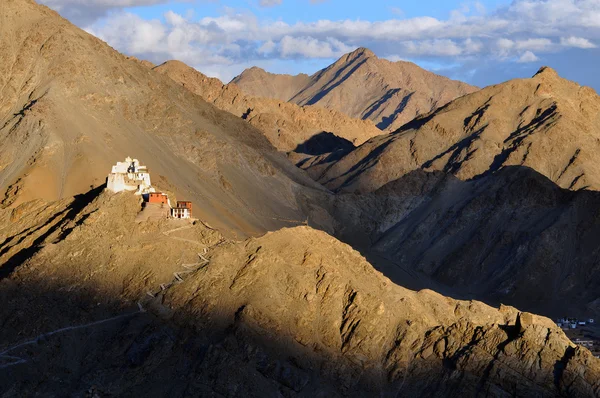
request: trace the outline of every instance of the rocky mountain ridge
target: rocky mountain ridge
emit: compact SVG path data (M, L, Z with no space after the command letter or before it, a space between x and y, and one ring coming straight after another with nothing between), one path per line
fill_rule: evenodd
M1 206L10 208L33 199L55 200L87 192L90 186L100 186L115 161L130 156L141 159L149 168L157 185L177 194L179 198L194 201L196 214L229 233L246 236L301 223L305 216L296 196L310 197L309 191L320 192L324 189L291 165L284 155L277 152L261 132L236 116L218 109L161 74L153 72L144 64L120 54L96 38L70 24L53 11L30 0L2 0L0 35L0 176Z
M316 105L341 112L353 118L371 120L383 131L391 132L421 114L425 114L444 105L455 98L476 91L476 87L428 72L412 63L403 61L393 62L379 58L371 51L365 48L361 48L345 55L328 67L310 76L303 75L293 76L272 74L258 68L250 68L232 80L247 95L281 99L299 105Z
M578 297L577 291L587 271L569 260L588 260L592 274L583 282L594 284L596 196L557 188L542 176L504 168L466 183L448 173L398 172L390 160L389 173L367 185L362 179L368 168L353 168L334 194L294 167L257 128L199 97L142 61L127 58L31 0L0 0L0 188L3 195L0 213L0 396L66 395L81 396L399 396L599 396L600 361L585 348L574 345L551 320L504 305L492 307L475 300L457 300L426 289L410 290L399 285L409 272L467 289L484 280L481 288L509 289L508 299L520 299L537 276L568 299L584 301L597 292L594 286ZM130 154L149 166L154 186L193 201L196 220L140 218L141 198L130 193L111 194L102 183L112 164ZM322 154L308 160L305 168L324 177L387 137L378 135L354 150L350 140L342 145L349 154ZM316 153L340 137L328 135L304 144L306 152ZM195 75L214 97L229 101L218 83ZM390 143L366 156L375 174ZM369 259L324 231L334 233L363 251ZM512 286L507 275L516 270L523 282ZM582 112L594 111L593 104L571 103ZM384 267L375 254L386 255Z
M422 168L427 171L440 170L466 180L494 172L505 166L519 165L529 167L544 175L564 189L600 189L600 173L597 156L600 142L600 99L594 90L561 78L550 68L543 68L531 79L517 79L486 88L458 99L438 110L418 118L388 136L375 137L347 155L321 175L319 180L331 189L358 192L371 192L413 170Z
M88 193L87 204L69 200L53 203L34 202L0 212L3 227L2 263L20 262L19 266L0 280L0 293L5 301L0 313L5 325L20 325L3 328L0 352L0 393L33 395L59 391L74 394L111 395L170 394L176 396L206 394L266 396L330 395L336 396L384 394L494 396L593 396L599 392L600 363L587 349L574 346L552 321L504 306L496 309L475 301L456 301L427 290L416 292L399 287L378 272L356 251L326 234L307 227L285 229L242 242L229 241L202 224L177 221L135 222L139 199L129 193L113 194L96 190ZM33 251L25 258L20 256L22 248ZM42 379L36 369L45 369ZM153 261L145 261L149 252Z

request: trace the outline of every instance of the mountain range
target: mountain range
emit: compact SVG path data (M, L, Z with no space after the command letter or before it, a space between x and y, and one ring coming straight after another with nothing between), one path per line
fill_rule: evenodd
M358 148L324 173L319 180L331 189L364 192L372 191L416 169L441 170L465 180L495 172L505 166L516 165L529 167L544 175L561 187L575 190L587 188L597 190L600 186L597 156L600 137L599 121L600 99L594 90L559 77L553 69L545 67L530 79L518 79L486 88L460 98L433 112L419 117L391 134L378 136Z
M476 91L476 87L429 72L412 63L403 61L393 62L379 58L371 51L365 48L361 48L345 55L328 67L309 76L303 74L295 76L285 75L274 75L256 67L248 69L232 80L244 93L254 96L273 98L301 105L316 105L324 108L336 110L354 118L373 121L379 129L390 132L395 130L419 115L428 113L463 95Z
M241 237L300 222L305 218L297 197L300 191L324 190L287 161L285 156L277 152L261 132L240 118L216 108L167 77L152 71L146 65L123 56L96 38L76 28L53 11L29 1L3 0L3 12L9 13L0 29L2 40L0 68L0 185L2 207L15 206L34 199L55 200L81 194L104 183L112 164L129 156L141 159L147 164L159 188L173 192L179 198L194 201L198 216Z
M278 150L285 152L302 151L302 145L319 134L332 134L352 144L352 146L358 145L382 133L372 122L354 119L336 111L313 106L301 106L273 99L247 96L233 83L225 85L217 79L208 77L188 66L178 61L168 61L154 68L158 72L164 74L217 107L244 119L261 131Z
M597 237L599 229L596 162L598 98L594 91L565 80L548 67L529 79L514 80L482 90L426 72L412 64L382 60L362 47L314 75L284 76L251 68L226 86L175 60L157 66L122 54L32 0L0 0L0 396L399 396L600 396L600 362L588 348L573 342L553 320L536 315L590 317L600 316ZM133 156L149 167L153 185L175 200L192 200L195 220L140 219L143 199L130 193L106 191L105 179L114 163Z

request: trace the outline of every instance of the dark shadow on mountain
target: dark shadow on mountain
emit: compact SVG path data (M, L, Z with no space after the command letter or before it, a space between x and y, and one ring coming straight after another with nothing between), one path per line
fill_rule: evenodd
M8 274L0 285L0 396L9 396L16 391L22 396L219 396L398 396L399 392L411 396L476 396L478 390L525 396L564 393L562 378L570 378L573 372L567 369L552 378L552 369L548 369L549 382L531 381L528 371L484 374L477 368L462 368L481 347L478 339L460 341L461 332L453 327L441 330L441 341L452 341L452 354L440 349L438 355L425 355L426 348L412 347L411 320L398 319L398 328L406 328L406 333L398 333L398 340L382 349L361 342L359 322L344 328L344 321L326 330L340 331L339 340L328 341L318 335L321 331L318 321L283 327L277 323L277 312L263 312L250 297L238 307L224 304L216 297L210 298L194 296L203 280L202 274L186 274L194 280L170 284L165 291L156 285L152 297L146 294L143 269L139 274L123 274L123 289L104 290L108 284L100 283L87 273L77 277L75 266L67 278L31 273L18 277ZM76 198L53 228L58 237L67 239L73 221L82 219L81 211L95 198L103 186ZM404 180L375 194L392 195L402 188L422 192L434 192ZM283 309L297 314L299 321L310 303L298 295L299 305ZM344 313L369 310L362 307L355 293ZM309 344L301 336L302 327L316 328L310 333L317 341ZM440 332L441 325L431 325L418 340L420 344L432 332ZM19 260L24 267L27 253L33 257L40 245L34 245L31 252L21 251ZM345 346L355 333L357 347ZM507 329L504 341L509 341L513 329ZM161 263L150 252L150 262ZM210 263L195 272L212 269ZM222 274L217 267L210 278ZM499 366L507 366L499 356ZM276 283L292 283L283 279ZM44 263L38 263L42 273ZM385 320L385 309L380 315Z
M496 155L489 169L481 175L485 175L496 171L503 166L506 161L514 151L521 147L521 142L530 135L542 130L541 127L547 123L547 129L557 122L560 117L557 113L557 105L554 104L543 112L539 114L526 125L521 126L508 137L504 142L505 144L511 142L510 146L502 150L502 152ZM523 156L528 157L528 152Z
M418 129L434 118L437 114L442 113L454 102L451 102L447 104L434 110L429 113L419 116L403 125L393 132L391 134L398 134L404 132L408 130Z
M354 62L349 63L343 68L336 72L335 76L329 82L337 80L335 83L326 86L314 96L308 99L303 105L313 105L315 104L327 95L333 90L340 85L345 81L357 70L367 61L363 60L354 66ZM294 96L290 101L293 102L294 99L302 95L308 88L312 87L315 83L304 89ZM318 82L318 78L313 81Z
M415 353L408 364L366 357L358 353L341 354L304 346L287 334L275 329L258 325L244 304L233 313L225 312L218 308L194 313L169 309L168 302L161 298L151 301L145 300L142 313L134 301L103 296L102 290L93 289L77 293L56 284L22 284L12 287L0 286L0 296L4 298L0 314L0 321L4 326L0 334L0 396L11 396L17 390L19 396L148 396L152 397L225 396L397 396L398 392L412 396L476 396L475 386L481 384L484 388L507 392L527 376L521 376L513 369L509 375L496 375L482 380L482 375L457 365L469 359L478 341L467 342L448 358L424 358ZM554 390L538 381L517 387L523 394L544 392L559 395L563 389L557 386ZM389 372L379 371L380 367L387 367ZM556 373L558 382L564 376ZM358 363L355 358L364 358Z
M337 236L363 253L375 267L397 284L404 285L414 281L414 289L428 287L455 298L480 300L494 306L502 303L551 317L569 315L584 317L591 314L587 305L600 297L600 275L594 271L600 264L597 239L600 234L600 192L564 190L533 169L521 166L510 166L468 181L462 181L446 173L416 170L372 193L364 194L338 194L333 209L337 223Z
M60 232L57 240L61 240L66 238L75 227L67 225L75 219L77 215L101 193L106 186L106 183L83 194L76 195L71 203L62 211L55 214L43 224L22 233L15 245L22 243L28 237L46 228L46 231L36 238L29 247L21 250L9 258L0 268L0 281L10 276L14 270L30 258L44 246L40 245L49 237L55 233ZM9 239L1 245L4 246L0 252L0 257L8 252L11 246L7 245L13 239ZM85 221L85 219L78 221L79 225Z
M394 88L388 90L384 95L371 104L366 108L366 111L363 116L363 119L369 119L371 115L377 111L380 107L401 90L400 88Z
M387 129L394 121L397 115L398 115L404 111L410 100L414 94L413 92L407 95L403 98L401 102L395 110L388 116L382 118L382 121L377 124L377 127L382 130Z
M355 149L354 143L344 138L338 136L330 132L323 131L323 132L314 135L304 142L298 145L293 152L315 156L336 152L347 153Z
M374 149L366 156L358 162L347 171L343 174L337 178L348 177L344 182L336 191L339 192L343 190L343 188L349 186L360 173L357 172L359 171L363 173L375 165L380 154L384 152L385 148L393 142L390 140L386 140L386 141ZM327 185L331 180L323 182L323 185Z

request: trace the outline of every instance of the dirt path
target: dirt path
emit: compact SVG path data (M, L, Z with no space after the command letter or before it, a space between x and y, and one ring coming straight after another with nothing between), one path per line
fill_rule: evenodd
M138 311L132 313L119 315L109 318L80 325L64 327L53 331L41 334L29 340L8 348L0 353L0 362L9 362L4 364L0 364L0 369L3 369L28 362L28 360L18 356L10 355L10 353L19 349L32 345L37 344L54 335L82 329L96 327L111 322L135 316L146 311L143 306L142 300L137 302L138 307ZM147 295L155 299L159 293L163 292L176 283L183 283L185 275L192 273L204 266L208 265L210 261L207 257L209 248L201 242L184 238L170 236L172 233L193 228L193 225L186 225L161 233L171 239L204 246L201 253L197 253L199 262L180 265L185 269L173 273L174 278L170 284L161 284L157 293L147 292Z
M187 226L179 227L168 231L162 232L162 234L172 239L185 242L188 243L197 244L201 244L202 246L202 243L194 240L178 237L174 237L169 235L172 233L177 232L183 230L190 229L194 227L193 225L189 225Z
M41 334L30 340L11 347L1 352L0 353L0 361L5 360L14 361L0 366L0 370L6 368L27 362L27 360L17 356L9 355L9 353L18 349L31 345L36 344L54 335L71 331L93 327L100 326L100 325L118 320L135 316L145 311L142 306L138 303L139 310L135 312L121 315L81 325L65 327L49 332Z

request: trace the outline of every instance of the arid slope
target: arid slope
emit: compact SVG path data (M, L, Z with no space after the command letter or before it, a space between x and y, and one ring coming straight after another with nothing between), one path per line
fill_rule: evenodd
M11 273L2 275L0 283L2 334L0 349L0 394L18 391L25 395L138 395L353 396L367 396L403 393L418 396L593 396L599 392L600 362L587 349L574 346L552 321L504 306L496 309L475 301L455 301L428 290L416 292L401 288L376 271L358 252L324 233L305 227L286 229L242 242L230 242L200 223L193 224L178 220L135 223L140 200L129 193L113 194L93 190L83 198L51 203L35 202L0 211L2 245L1 264L17 266Z
M342 112L351 117L372 121L383 131L393 131L420 114L424 114L444 105L453 99L477 90L473 86L446 78L427 71L410 62L392 62L376 57L374 53L364 48L360 48L355 51L345 55L333 64L308 78L303 75L295 77L274 75L257 68L249 69L233 80L246 94L250 95L284 99L299 105L316 105ZM293 95L289 95L291 88L298 88Z
M301 106L273 99L246 96L234 83L223 85L218 79L209 78L192 68L178 61L169 61L153 69L168 76L188 89L221 109L243 118L262 132L278 150L288 152L301 149L301 145L313 137L322 133L330 133L349 141L356 145L360 145L370 138L382 134L371 121L353 119L339 112L315 106Z
M138 61L126 58L99 40L74 26L49 9L30 0L2 0L0 11L0 164L0 201L3 207L10 207L34 199L52 200L82 193L103 183L112 164L130 155L148 166L157 187L174 191L178 198L192 200L197 215L225 231L246 235L300 223L305 217L296 198L298 193L321 188L290 164L284 155L277 152L261 132L239 118L218 109L166 77L154 72Z
M464 180L494 172L507 165L527 166L546 176L561 187L574 190L586 188L596 190L600 188L600 99L594 90L561 78L551 68L542 68L533 78L518 79L486 88L458 99L431 114L420 117L392 134L374 138L361 146L330 168L319 180L332 189L357 192L370 192L416 169L444 171Z
M368 194L345 194L336 196L332 212L336 222L335 228L338 237L375 257L373 264L396 283L405 284L407 273L413 274L415 279L423 275L451 288L447 294L513 305L526 310L554 317L561 317L568 314L586 319L600 316L599 252L596 237L600 228L600 193L593 191L573 191L561 189L545 177L527 167L511 166L489 175L465 182L441 171L429 172L417 170Z

